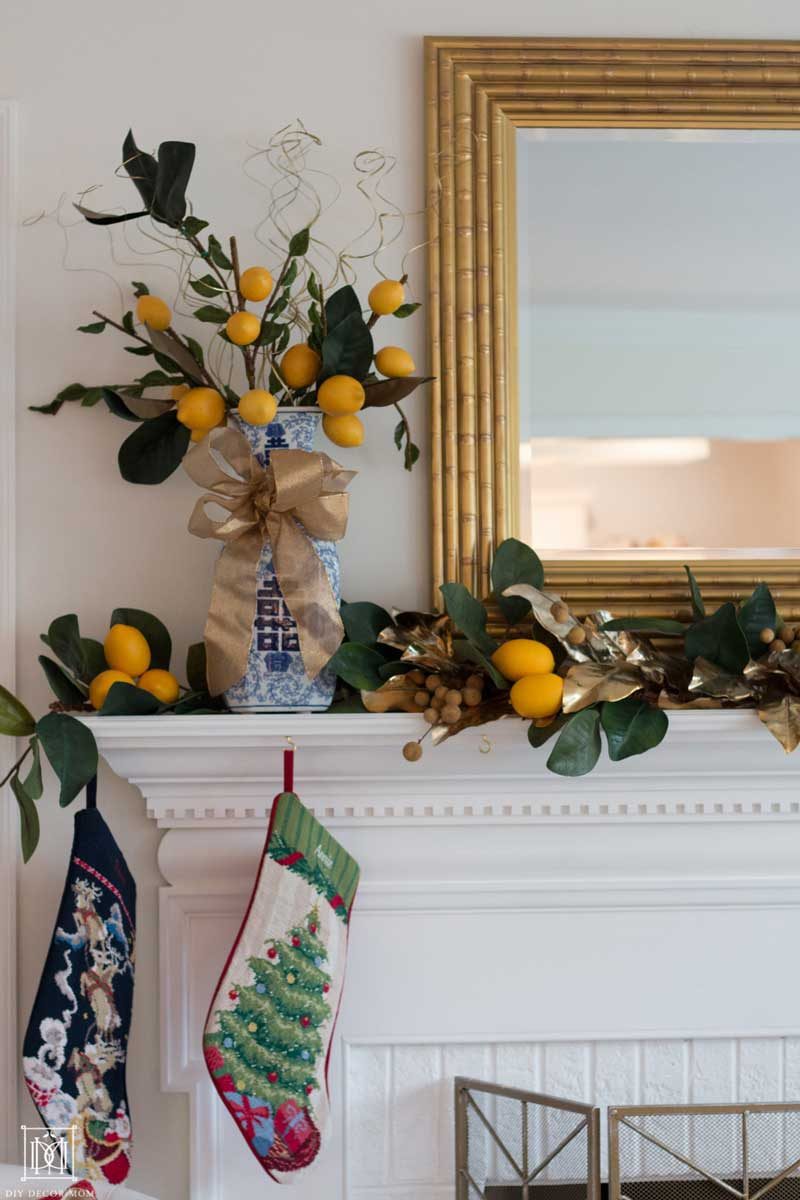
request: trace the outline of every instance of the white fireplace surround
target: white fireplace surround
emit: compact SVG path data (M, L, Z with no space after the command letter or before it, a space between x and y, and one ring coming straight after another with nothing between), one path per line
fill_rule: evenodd
M616 765L603 760L591 776L567 781L545 771L546 751L532 752L520 722L507 721L463 734L408 765L399 752L404 741L420 732L419 719L402 715L234 716L87 719L111 768L140 787L150 816L164 829L158 861L165 880L160 908L162 1086L191 1096L191 1200L228 1200L269 1189L206 1080L199 1037L212 988L243 912L288 736L297 744L296 787L302 798L360 860L363 873L352 924L348 974L332 1064L333 1137L317 1174L294 1188L300 1200L324 1192L332 1200L445 1200L453 1195L451 1080L459 1073L606 1103L768 1100L800 1097L800 970L795 962L800 924L800 756L786 757L752 713L671 713L669 737L655 752ZM481 754L481 732L490 738L491 752Z

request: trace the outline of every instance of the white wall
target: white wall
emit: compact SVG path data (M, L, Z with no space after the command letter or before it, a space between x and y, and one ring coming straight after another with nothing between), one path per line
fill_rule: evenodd
M0 34L0 89L20 103L21 218L54 206L59 195L108 178L129 122L146 147L171 136L196 140L200 153L191 195L218 227L242 231L256 223L257 190L242 182L238 167L245 145L298 115L326 138L342 171L358 149L382 144L399 155L398 199L412 209L423 202L423 89L421 36L425 33L723 36L788 37L799 34L795 7L786 0L664 1L643 5L640 0L504 0L489 6L474 0L391 0L285 3L244 0L233 6L141 0L135 5L6 0ZM114 604L148 607L168 621L181 650L201 629L215 549L185 534L193 489L181 478L151 492L121 483L114 463L121 427L112 417L71 410L50 421L25 410L74 378L88 380L119 361L109 347L73 332L99 295L112 304L114 292L98 277L62 271L60 236L51 224L21 230L18 260L18 508L19 684L30 705L41 711L49 699L35 662L38 633L61 611L78 611L90 632L100 633ZM187 1193L186 1115L181 1098L160 1095L156 1028L156 829L145 821L140 795L105 772L100 782L103 805L137 875L140 891L137 1009L130 1076L137 1143L135 1185L169 1200L184 1200ZM402 473L390 442L391 418L371 416L369 447L341 459L361 468L344 555L345 594L407 605L428 600L427 463L411 481ZM72 814L59 812L49 786L42 846L21 879L20 982L23 1019L32 998L63 878ZM409 347L423 357L423 322L417 321ZM97 252L81 237L80 254Z

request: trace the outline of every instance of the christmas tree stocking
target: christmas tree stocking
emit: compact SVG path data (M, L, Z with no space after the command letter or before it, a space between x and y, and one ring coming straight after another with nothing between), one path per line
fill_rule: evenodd
M204 1035L205 1057L214 1085L257 1159L273 1179L281 1181L310 1166L318 1156L329 1117L327 1071L330 1046L343 985L349 918L359 876L359 866L290 791L276 798L260 868L245 917L212 1001Z
M126 1091L125 1069L133 1000L136 887L121 852L97 808L91 807L76 813L69 867L55 928L24 1041L22 1066L29 1091L42 1120L55 1136L65 1139L73 1176L92 1184L100 1199L126 1178L130 1169L131 1132Z

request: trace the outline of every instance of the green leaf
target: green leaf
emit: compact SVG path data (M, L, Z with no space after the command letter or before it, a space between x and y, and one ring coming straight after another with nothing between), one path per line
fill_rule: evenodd
M361 306L356 293L352 286L344 285L328 297L324 305L326 325L328 334L348 317L355 315L362 317Z
M686 655L691 660L702 657L733 674L740 674L750 657L747 640L738 620L734 604L728 600L713 615L693 624L686 633L685 642Z
M288 292L288 290L297 278L299 269L297 261L292 261L284 274L281 285L282 289Z
M161 483L177 469L189 446L190 430L179 423L175 411L171 410L160 416L146 420L123 442L118 455L119 468L123 478L132 483L152 485Z
M412 315L421 307L421 303L418 302L414 303L406 303L402 304L396 309L392 315L397 318L405 319Z
M232 263L223 250L217 238L213 235L209 235L208 244L208 249L211 260L217 267L224 271L228 271L232 270Z
M89 682L107 668L104 650L102 643L95 639L83 637L81 641L87 666L87 678Z
M493 560L491 572L492 588L503 615L510 624L518 624L530 611L530 602L521 597L503 597L502 592L507 588L516 584L528 584L540 590L544 585L544 570L541 562L534 550L516 538L507 538L498 547Z
M109 625L122 624L133 626L143 634L151 650L151 668L169 670L172 650L171 637L166 627L158 618L147 612L133 608L119 607L112 612Z
M31 764L29 772L23 783L26 793L35 801L40 799L43 793L43 785L41 763L41 758L38 739L34 736L30 739L31 757Z
M333 330L329 330L322 343L322 356L323 360L322 379L338 374L344 374L360 380L368 373L374 350L372 335L360 313L350 313Z
M207 227L209 223L191 215L184 218L180 228L181 232L190 238L195 237Z
M289 255L293 257L302 257L307 253L310 242L310 227L300 231L293 236L290 241L288 251Z
M81 402L81 407L94 407L103 397L104 388L99 387L87 389L87 390Z
M535 749L539 749L543 745L559 732L570 718L567 714L559 713L550 723L545 726L538 726L533 722L529 725L527 734L530 745Z
M372 645L377 642L378 635L385 629L393 625L392 619L388 612L379 605L369 602L358 602L350 603L342 602L340 611L347 637L350 642Z
M600 626L601 631L627 631L648 634L653 633L668 636L680 637L684 635L689 627L679 621L668 619L640 617L626 617L613 619Z
M91 323L83 326L77 327L78 331L90 334L100 334L106 329L107 322L103 320Z
M129 716L152 715L161 710L162 706L155 696L149 692L132 684L121 681L113 683L100 710L101 715L108 716L131 715Z
M145 388L162 387L171 387L182 382L181 378L168 375L162 370L153 370L148 372L137 381Z
M315 275L312 271L308 277L307 288L309 293L313 300L321 303L321 292Z
M184 334L186 344L192 356L201 368L204 364L204 354L202 346L193 338Z
M68 708L81 708L86 700L87 693L81 690L73 680L58 663L46 656L40 655L38 660L43 669L49 685L57 699Z
M103 398L109 411L122 419L136 423L140 422L142 418L133 413L127 406L121 396L116 392L108 388L103 388Z
M395 426L394 433L394 444L399 451L402 447L406 430L405 422L402 420Z
M198 279L193 279L189 281L189 286L199 295L209 298L217 298L222 294L223 290L219 281L213 276L208 274Z
M164 141L159 147L154 203L152 207L152 216L174 228L180 228L186 212L186 198L185 194L194 164L196 149L193 143L177 141Z
M218 306L212 305L204 305L194 310L193 316L202 322L213 323L219 325L226 323L230 315L228 311Z
M187 680L189 687L192 691L207 691L207 669L205 645L203 641L190 645L187 652L186 669Z
M696 619L705 617L706 611L698 583L691 569L688 565L684 565L684 569L686 573L689 585L693 614Z
M191 348L183 345L180 341L163 331L149 330L149 337L156 353L156 357L163 356L173 364L176 370L182 371L188 379L200 383L204 381L195 355Z
M122 318L122 325L129 334L135 335L135 325L132 311L127 311Z
M565 723L551 752L546 765L549 770L561 776L574 777L585 775L593 769L599 759L601 751L600 715L596 708L587 708L571 716Z
M457 629L483 654L489 656L496 650L497 644L486 632L487 613L483 604L472 596L466 586L460 583L448 583L441 585L440 590L444 599L446 611L453 621Z
M739 623L746 637L751 657L756 658L766 652L768 648L760 639L760 632L766 628L775 630L778 622L775 603L768 586L763 582L758 584L749 598L741 604L738 615Z
M11 693L0 685L0 735L16 737L24 737L29 736L34 732L35 726L34 719L25 706Z
M603 703L601 707L601 722L607 737L609 756L614 762L646 752L656 746L663 740L668 728L668 718L665 712L650 705L644 700L631 697L619 701Z
M153 351L151 347L142 345L131 347L123 347L124 350L130 354L142 357L152 355Z
M379 672L386 660L377 651L368 646L348 641L340 646L327 665L334 670L338 676L351 686L359 690L373 691L378 689L383 681Z
M37 722L36 729L43 749L61 784L59 804L63 807L71 803L97 773L98 755L95 740L90 730L77 719L62 713L48 713Z
M150 294L150 290L146 284L140 281L132 281L132 286L134 294L136 298Z
M32 797L28 793L17 772L16 773L11 777L10 784L18 803L20 819L20 834L23 860L26 864L30 859L38 844L40 836L40 825L38 811Z
M158 170L157 160L150 154L138 148L131 130L129 130L123 143L122 164L137 190L145 206L148 210L152 209L155 198L155 189Z
M413 467L420 457L420 448L409 438L406 444L404 458L404 467L407 471L411 471Z
M87 674L87 665L81 638L77 614L65 614L52 621L48 630L48 645L56 655L78 679L84 680Z
M116 214L97 212L89 209L84 206L74 203L73 205L88 223L100 226L111 225L135 220L149 215L148 210L142 210L120 214Z
M385 681L392 677L406 674L413 670L418 669L416 665L413 661L394 659L389 661L385 661L379 670L379 674L382 680Z

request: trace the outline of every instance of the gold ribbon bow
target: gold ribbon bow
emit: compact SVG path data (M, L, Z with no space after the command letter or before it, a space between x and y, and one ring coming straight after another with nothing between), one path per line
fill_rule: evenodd
M301 653L307 677L316 678L343 639L343 627L328 576L310 538L339 541L346 531L349 499L345 491L355 472L346 470L324 453L279 448L271 452L269 467L263 468L252 454L246 438L237 430L227 429L212 439L210 434L184 457L184 467L192 479L209 492L197 501L189 522L189 531L198 537L219 539L225 544L217 564L205 634L209 691L216 696L239 681L246 672L256 606L257 568L263 543L269 538L277 581L288 608L297 625ZM228 517L217 521L206 513L208 503L227 509ZM223 470L215 454L236 473Z

